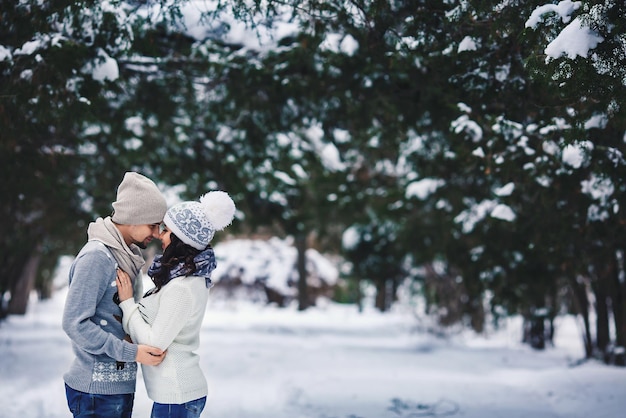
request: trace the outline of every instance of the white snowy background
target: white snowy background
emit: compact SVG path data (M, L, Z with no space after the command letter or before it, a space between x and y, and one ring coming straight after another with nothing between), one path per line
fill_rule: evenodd
M584 355L576 318L568 316L557 318L555 344L541 352L520 343L521 323L517 317L507 320L502 328L478 336L469 331L456 331L443 338L427 331L431 325L416 300L403 297L391 312L382 314L373 309L369 298L362 313L354 306L320 300L317 307L301 312L293 305L283 309L239 298L227 299L222 291L212 293L202 329L200 350L201 364L209 383L210 394L203 418L384 418L407 417L523 418L622 418L626 409L626 368L613 367L594 361L580 362ZM66 292L68 257L58 267L54 280L58 288L51 300L38 301L34 294L26 316L12 316L0 324L0 418L53 418L70 416L66 403L62 376L72 360L70 341L61 328L61 318ZM226 242L215 246L222 273L234 265L257 269L267 253L245 240ZM266 263L266 273L282 278L293 262L284 245L270 256L286 263ZM151 406L140 375L138 379L134 417L149 417Z
M538 352L520 343L521 325L519 318L509 319L502 328L479 335L461 331L443 339L427 332L418 306L405 301L386 314L377 313L368 303L360 314L355 306L338 305L327 301L302 313L293 306L283 309L238 299L212 298L206 313L199 352L211 392L203 416L218 418L387 418L399 417L532 418L620 418L626 416L626 369L606 366L594 361L578 363L584 354L576 317L558 317L554 346ZM68 417L62 378L72 358L69 340L60 327L65 291L66 271L60 267L56 280L60 284L52 299L40 302L33 296L26 316L12 316L0 323L0 418ZM542 22L542 13L557 13L565 27L545 50L548 60L561 56L586 57L603 39L570 16L581 4L567 0L539 7L525 25L534 28ZM273 48L272 40L295 29L287 24L277 28L278 32L251 38L243 26L232 22L228 36L256 49ZM508 208L491 201L479 203L476 211L460 214L458 220L470 231L477 217L491 216L513 221L515 214ZM119 78L118 64L103 51L104 61L84 70L101 80ZM201 39L207 29L193 23L202 7L212 2L191 2L183 11L190 35ZM441 185L438 179L423 179L408 186L407 197L423 198ZM359 46L349 37L331 35L322 46L350 54ZM151 405L139 376L134 417L148 417ZM14 51L0 45L0 62L14 55L33 53L39 48L37 39ZM580 164L581 149L573 146L563 152L563 161L574 167ZM241 260L241 249L231 243L220 268L228 268L229 260ZM275 263L266 266L272 280L285 276L285 265ZM470 121L459 119L457 129L471 128ZM467 39L459 48L471 51L473 40ZM248 260L258 262L260 253ZM510 188L504 187L501 193L506 196Z

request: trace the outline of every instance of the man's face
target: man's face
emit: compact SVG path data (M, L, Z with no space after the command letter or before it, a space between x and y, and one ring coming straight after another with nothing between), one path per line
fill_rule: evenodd
M132 242L144 250L150 242L155 238L159 238L159 223L154 224L131 225L129 229L129 234Z

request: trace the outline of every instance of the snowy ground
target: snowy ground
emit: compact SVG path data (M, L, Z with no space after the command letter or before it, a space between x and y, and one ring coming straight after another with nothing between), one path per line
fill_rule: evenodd
M626 410L626 370L591 362L574 367L569 366L583 355L574 320L566 317L559 320L555 347L540 353L519 344L519 323L511 320L507 329L484 338L466 334L443 340L415 331L415 318L399 312L383 315L373 311L359 314L354 307L331 304L302 313L295 310L264 307L243 302L219 303L215 299L207 312L201 340L202 365L210 382L211 392L203 418L377 418L450 416L473 418L623 418ZM0 325L0 418L69 417L61 376L71 361L70 343L59 326L65 291L58 291L52 300L32 303L26 317L11 317ZM151 404L139 380L134 417L148 417Z

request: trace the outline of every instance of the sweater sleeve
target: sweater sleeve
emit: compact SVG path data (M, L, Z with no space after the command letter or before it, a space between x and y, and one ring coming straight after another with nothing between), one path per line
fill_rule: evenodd
M135 342L154 346L166 350L186 324L192 312L193 306L193 296L189 288L177 282L171 282L161 289L162 293L156 317L151 325L145 322L139 311L139 304L134 303L131 298L120 303L123 313L123 320L124 328Z
M93 355L105 354L114 359L121 361L135 361L137 350L137 346L126 341L103 329L92 320L96 312L97 306L101 301L108 287L115 276L115 265L103 251L92 251L83 255L76 260L71 273L71 281L65 303L62 321L62 327L71 340L81 349Z

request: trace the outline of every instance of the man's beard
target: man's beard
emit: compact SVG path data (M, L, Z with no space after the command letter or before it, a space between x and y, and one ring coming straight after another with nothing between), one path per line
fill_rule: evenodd
M135 246L136 245L141 249L143 250L147 248L147 245L143 242L135 242Z

